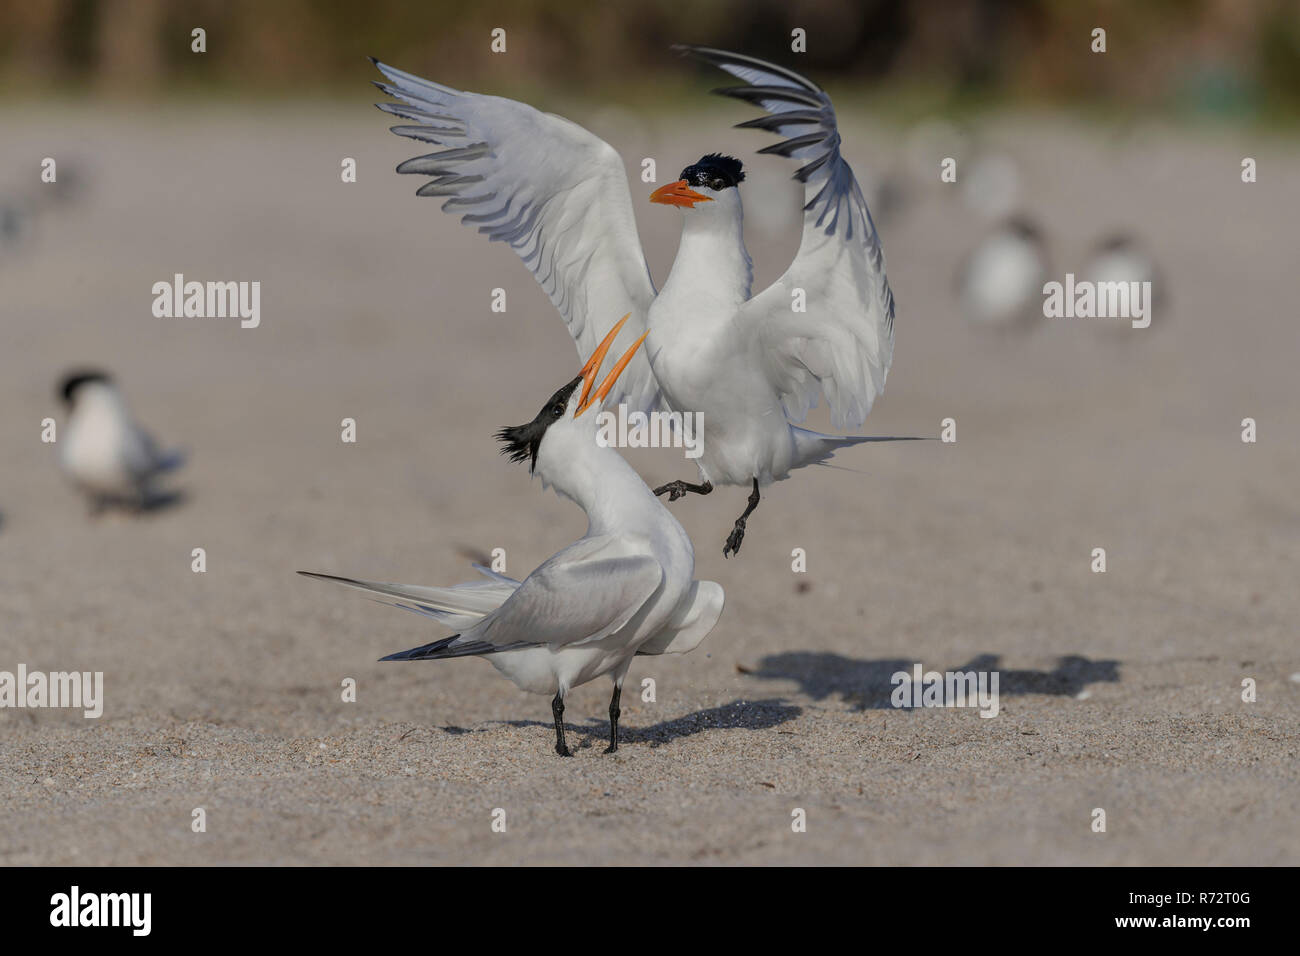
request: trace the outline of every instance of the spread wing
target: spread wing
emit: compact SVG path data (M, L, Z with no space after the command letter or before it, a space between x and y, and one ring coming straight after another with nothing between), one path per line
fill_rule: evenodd
M396 171L433 177L416 195L445 197L442 210L462 214L462 220L493 241L507 242L526 264L562 316L584 362L622 315L632 313L612 348L618 356L645 331L645 317L655 293L637 232L626 174L619 154L601 139L568 120L509 99L461 91L420 78L374 61L389 82L375 85L401 103L377 103L382 110L415 123L391 127L396 134L446 148L403 162ZM644 352L640 351L618 381L612 400L647 410L658 402L658 390Z
M730 73L747 84L714 91L759 105L770 114L738 125L775 132L787 139L759 151L803 160L795 176L804 183L805 199L802 239L798 253L784 276L743 306L737 324L760 338L768 380L781 395L788 416L800 422L817 402L819 390L827 396L836 428L857 427L867 416L875 398L882 392L892 358L894 302L885 274L884 252L865 200L850 167L842 158L835 114L829 98L821 88L793 71L750 57L702 47L676 47ZM792 310L794 289L804 290L806 312Z
M457 641L503 646L522 643L560 645L598 641L626 625L660 587L664 569L653 555L648 539L633 534L612 534L581 539L548 559L528 576L498 610L487 615L481 622L463 632Z

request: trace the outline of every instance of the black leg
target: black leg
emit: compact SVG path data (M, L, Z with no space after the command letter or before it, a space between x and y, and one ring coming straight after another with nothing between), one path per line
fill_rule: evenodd
M707 481L700 484L693 484L680 480L676 480L658 487L653 491L656 496L668 493L670 502L682 497L691 492L703 495L709 494L713 489L711 482Z
M563 719L564 707L562 693L558 691L552 702L552 708L556 732L556 753L561 756L572 756L566 744Z
M748 499L747 507L740 517L736 520L733 530L729 536L724 547L724 558L729 557L731 553L738 554L745 534L746 521L759 504L760 498L758 478L753 480L753 490Z
M621 696L621 685L616 682L609 707L609 714L611 727L610 732L610 744L604 753L612 753L618 751L618 720L621 714L619 705Z

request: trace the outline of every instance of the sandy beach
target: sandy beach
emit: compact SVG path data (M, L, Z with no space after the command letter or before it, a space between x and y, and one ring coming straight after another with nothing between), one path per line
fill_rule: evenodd
M584 516L499 455L494 430L526 420L580 365L562 322L514 255L459 225L392 168L414 152L362 98L343 104L79 109L34 103L2 110L4 187L34 192L42 156L82 170L83 188L0 250L0 669L103 671L103 717L62 710L0 709L0 862L7 864L1300 864L1300 590L1297 586L1300 438L1293 212L1300 200L1300 162L1292 141L1239 131L1153 127L1125 132L1036 115L993 118L985 130L1022 163L1026 203L1049 227L1053 277L1076 271L1091 241L1115 226L1136 229L1161 261L1170 295L1146 331L1097 320L1051 319L1023 337L971 329L956 309L951 276L985 226L937 179L938 156L913 169L908 208L880 224L898 309L895 365L865 433L934 435L953 417L958 441L863 446L836 457L843 469L807 469L766 492L739 557L724 561L721 545L746 496L734 487L671 505L696 544L697 576L722 583L728 603L719 625L694 654L637 660L623 696L624 747L606 757L608 682L586 684L568 698L572 760L553 754L548 700L520 692L483 660L381 665L377 657L446 635L429 621L294 574L299 568L426 585L470 580L472 557L500 547L518 577L584 532ZM566 107L623 153L652 274L661 283L677 247L678 213L648 204L641 157L672 173L708 150L730 150L752 165L744 202L777 210L748 218L758 288L782 272L796 246L789 164L752 155L767 139L729 126L752 114L725 103L683 122ZM54 388L64 370L89 363L113 370L143 425L191 458L171 484L184 499L144 515L90 518L40 437L42 418L64 419ZM261 321L155 318L150 288L173 277L261 282ZM998 671L1001 710L891 707L891 675L919 663L928 671ZM861 175L898 166L900 131L845 109L845 152ZM650 484L696 475L678 450L628 455ZM1259 182L1241 183L1241 157L1258 159ZM340 182L342 158L357 159L358 182ZM356 419L357 442L340 441L342 419ZM506 290L508 312L491 312L492 289ZM1245 417L1257 420L1258 442L1240 440ZM1106 549L1107 572L1091 571L1093 548ZM807 552L807 573L791 572L794 548ZM206 572L191 571L193 548L205 549Z

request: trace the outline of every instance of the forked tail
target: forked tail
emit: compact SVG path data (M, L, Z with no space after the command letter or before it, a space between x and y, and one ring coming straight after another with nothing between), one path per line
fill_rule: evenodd
M801 428L792 426L795 440L797 467L827 461L839 449L863 443L937 440L936 438L917 436L832 436Z
M460 629L468 628L502 605L519 586L518 581L477 564L473 567L486 577L488 581L476 581L448 587L421 586L369 581L313 572L299 571L302 575L337 583L389 599L380 602L428 616L449 627Z

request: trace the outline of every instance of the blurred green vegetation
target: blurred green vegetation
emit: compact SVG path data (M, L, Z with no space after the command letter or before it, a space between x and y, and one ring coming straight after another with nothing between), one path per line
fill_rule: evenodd
M515 94L545 86L578 95L615 91L632 105L675 97L695 80L667 49L674 41L710 44L796 65L825 83L886 101L896 97L951 106L992 101L1107 104L1228 116L1294 117L1300 104L1300 0L690 0L590 3L567 0L487 0L471 3L358 0L12 0L0 7L0 94L13 100L53 94L94 97L151 97L208 92L284 98L350 90L364 98L357 81L375 76L362 57L370 53L403 68L462 86ZM1108 51L1102 56L1090 51L1093 28L1106 28ZM490 52L491 30L506 29L506 54ZM206 53L191 53L191 29L206 29ZM791 53L791 30L806 30L807 53Z

